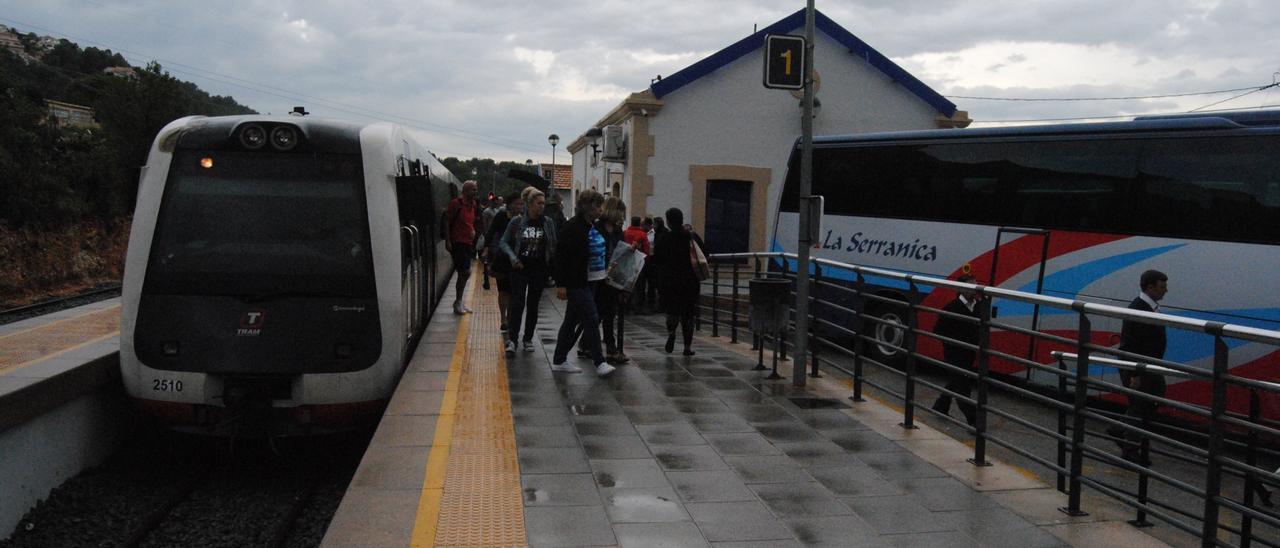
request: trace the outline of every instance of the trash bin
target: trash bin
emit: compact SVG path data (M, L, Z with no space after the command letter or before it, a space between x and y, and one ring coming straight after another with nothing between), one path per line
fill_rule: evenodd
M787 279L775 278L756 278L749 281L750 305L750 329L757 334L776 334L784 328L789 320L791 299L790 300L791 281Z

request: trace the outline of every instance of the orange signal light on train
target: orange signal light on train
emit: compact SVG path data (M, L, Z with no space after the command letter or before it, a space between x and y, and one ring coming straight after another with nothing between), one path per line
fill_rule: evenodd
M214 163L212 157L202 157L200 160L200 164L202 168L209 169L213 167Z

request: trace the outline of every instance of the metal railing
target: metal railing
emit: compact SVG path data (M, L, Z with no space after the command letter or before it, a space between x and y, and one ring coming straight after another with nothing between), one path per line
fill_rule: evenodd
M1134 526L1147 526L1149 515L1200 538L1203 546L1280 546L1280 514L1258 502L1280 484L1275 466L1280 460L1280 422L1263 415L1264 402L1280 403L1280 384L1236 375L1228 368L1233 345L1253 342L1253 356L1280 351L1280 332L1040 295L816 259L811 274L809 354L798 364L816 378L825 367L853 377L852 400L861 401L867 385L903 402L903 428L913 428L917 411L923 410L974 435L973 465L984 466L989 442L1049 469L1057 478L1057 489L1069 495L1065 513L1083 516L1082 495L1085 486L1135 509ZM705 282L698 321L709 320L711 336L727 331L732 343L750 335L763 363L764 338L746 333L747 281L754 277L796 278L788 262L796 257L782 252L711 255L713 276ZM1093 342L1095 321L1132 321L1201 334L1213 352L1208 368L1137 355ZM1075 315L1073 337L995 320L990 304L992 298ZM1121 369L1205 384L1199 403L1155 396L1116 382L1109 373ZM925 304L926 289L969 290L979 295L978 318L959 316ZM1122 395L1130 402L1148 400L1176 413L1178 420L1136 421L1097 405L1108 395L1114 401ZM1014 443L987 427L992 414L1056 442L1056 454L1044 455ZM943 337L921 327L921 318L946 315L980 326L977 345ZM975 407L973 425L936 412L917 398L921 385ZM992 390L1050 410L1057 416L1056 428L1047 427L991 403ZM1044 349L1042 360L991 347L991 333L1025 338L1031 347ZM973 380L974 395L952 392L919 371L926 365L952 378L963 376ZM977 352L974 367L957 367L939 358L942 344ZM1149 460L1153 455L1200 470L1194 481L1158 470ZM1030 383L992 372L992 363L1030 369L1041 382ZM1151 481L1197 499L1189 508L1185 497L1161 500L1152 494ZM1137 458L1117 455L1093 443L1101 440L1136 446ZM865 375L868 365L902 380L902 391ZM1136 476L1136 490L1120 484L1113 472L1119 469ZM1224 491L1224 479L1244 484L1238 493ZM869 311L892 309L901 323ZM794 333L794 322L780 344L784 352ZM900 338L875 338L876 328ZM1086 460L1102 465L1086 473ZM885 353L894 354L899 363L886 363ZM888 293L886 283L901 287Z

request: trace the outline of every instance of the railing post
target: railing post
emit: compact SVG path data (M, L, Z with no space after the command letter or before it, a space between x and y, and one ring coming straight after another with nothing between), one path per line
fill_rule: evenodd
M731 332L731 343L737 344L738 340L738 317L739 295L739 263L735 260L732 265L732 297L731 324L730 328Z
M991 310L991 303L980 290L978 294L979 319L980 323L978 349L977 391L975 405L975 449L974 458L968 461L977 466L992 466L985 460L986 442L986 434L989 370L989 349Z
M752 335L753 345L752 350L760 350L760 360L758 364L757 369L761 370L765 369L763 362L763 335L753 332L753 337ZM754 265L754 278L760 278L761 274L761 262L759 256L753 257Z
M719 301L719 269L720 263L717 261L712 263L712 337L719 337L718 329L719 325L718 319Z
M780 348L781 356L781 360L787 360L787 347L785 342L790 329L790 319L795 310L793 306L787 315L787 321L784 322L780 333L775 334L779 339L775 345L775 350ZM784 256L780 258L781 265L781 278L786 279L789 269L786 257ZM798 366L803 368L803 362ZM797 277L800 275L797 270Z
M1061 438L1067 435L1067 412L1059 406L1056 411L1057 417L1057 432L1059 436L1056 445L1057 466L1061 469L1065 469L1067 465L1066 457L1067 449L1067 442ZM1067 389L1067 377L1068 371L1065 360L1061 355L1058 359L1058 366L1060 373L1058 377L1058 401L1064 404L1071 404L1071 399ZM1067 493L1066 474L1057 470L1056 475L1057 480L1056 487L1059 492Z
M1202 546L1214 546L1218 531L1220 506L1217 500L1221 493L1222 460L1224 431L1222 421L1226 408L1228 361L1228 348L1223 339L1223 324L1211 321L1204 329L1214 335L1214 360L1211 399L1211 421L1209 427L1209 439L1205 486L1205 494L1203 518L1203 527L1201 535Z
M853 391L852 401L861 402L866 400L862 397L863 385L863 362L862 357L865 346L863 338L863 327L865 323L862 317L864 307L866 286L863 274L859 269L856 273L854 308L855 313L854 322L855 337L854 346L854 368Z
M820 302L822 279L822 265L814 261L815 274L810 293L812 302L809 308L810 321L807 322L809 339L807 347L811 357L811 371L809 376L813 378L821 378L819 358L819 345L817 339L817 328L818 306Z
M1089 514L1080 509L1082 490L1080 478L1082 474L1084 441L1086 430L1085 412L1087 404L1087 389L1088 367L1091 357L1088 345L1091 340L1091 323L1085 311L1085 302L1074 301L1071 308L1079 314L1078 335L1076 352L1077 358L1074 391L1070 473L1069 477L1068 506L1059 510L1071 516L1084 516Z
M907 353L905 362L906 380L904 395L904 422L900 425L907 429L918 429L914 424L915 391L916 387L916 362L915 358L916 350L916 332L918 325L918 315L917 306L920 301L919 290L913 277L907 276L910 291L906 310L907 320L907 327L905 335L904 346Z
M1244 503L1246 507L1254 508L1255 497L1257 489L1257 477L1252 471L1245 473ZM1257 466L1257 431L1251 428L1248 433L1246 443L1246 464L1252 467ZM1242 518L1241 529L1241 548L1247 548L1251 545L1253 520L1252 515L1244 514ZM1250 423L1256 426L1260 418L1260 399L1256 389L1250 387L1249 392L1250 396L1249 419Z

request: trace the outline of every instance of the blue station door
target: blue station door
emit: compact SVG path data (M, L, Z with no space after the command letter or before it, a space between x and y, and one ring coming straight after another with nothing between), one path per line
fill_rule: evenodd
M704 238L707 254L720 253L744 253L749 251L749 241L751 230L751 182L735 180L713 180L707 181L707 194L705 214L705 231Z

